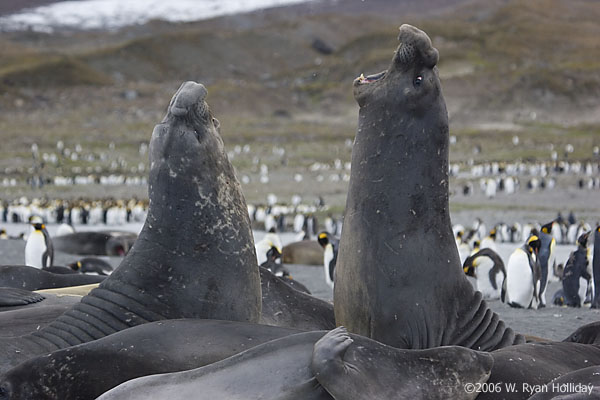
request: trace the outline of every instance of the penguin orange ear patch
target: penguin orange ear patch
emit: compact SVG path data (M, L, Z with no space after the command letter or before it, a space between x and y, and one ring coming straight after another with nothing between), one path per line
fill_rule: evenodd
M326 233L322 233L319 235L319 239L323 239L327 237L327 234Z

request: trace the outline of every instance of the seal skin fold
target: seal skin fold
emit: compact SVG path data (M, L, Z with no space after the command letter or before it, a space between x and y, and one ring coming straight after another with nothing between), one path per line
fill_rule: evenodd
M184 82L171 101L166 117L154 129L150 145L149 208L147 219L137 240L118 268L98 287L50 325L30 335L0 340L1 372L34 355L91 341L129 327L156 320L182 318L200 318L258 322L261 314L261 296L260 279L247 209L240 185L224 150L217 120L213 118L205 100L207 91L200 83Z
M448 118L437 70L438 53L425 33L408 24L400 27L400 44L387 71L374 77L358 77L354 83L354 96L360 107L357 132L352 153L352 167L347 200L345 220L340 245L334 294L334 306L337 325L344 325L351 332L366 336L395 347L419 349L447 345L458 345L480 350L490 350L525 341L523 337L514 333L488 307L464 276L452 232L449 213L448 176Z

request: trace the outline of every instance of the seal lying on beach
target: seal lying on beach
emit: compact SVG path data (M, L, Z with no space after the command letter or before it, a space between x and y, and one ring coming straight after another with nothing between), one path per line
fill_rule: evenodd
M116 231L90 231L88 232L77 232L54 237L53 242L55 249L69 254L86 255L95 255L124 256L130 249L137 238L136 233Z
M150 144L149 209L145 224L133 247L116 270L88 295L58 319L44 328L27 336L0 340L0 372L22 361L36 355L94 340L135 325L158 320L180 318L208 318L258 322L261 311L260 279L247 210L240 186L225 152L219 133L219 122L213 118L205 100L207 92L203 85L186 81L171 100L166 117L154 130Z
M328 333L320 331L300 333L273 340L226 359L204 367L182 372L149 376L129 381L98 397L102 400L164 398L175 399L231 399L236 398L259 399L365 399L405 398L410 399L473 399L476 394L465 392L464 386L466 382L479 383L485 382L492 366L492 357L488 354L454 346L423 350L404 350L396 349L357 335L351 335L353 345L343 340L340 346L337 336L344 329L337 329ZM331 367L328 363L330 356L343 356L348 362L348 369ZM336 392L333 388L338 377L348 385L344 392ZM354 376L360 380L355 384L348 384Z
M357 133L352 152L352 166L343 228L336 267L334 306L337 325L345 325L348 330L399 348L428 348L445 345L460 345L479 350L492 350L524 341L523 337L514 333L487 305L464 276L451 227L448 199L448 118L436 67L438 53L425 33L409 25L401 25L399 38L400 44L387 71L375 75L358 77L354 83L354 96L360 108Z
M71 274L53 273L29 266L0 266L0 287L8 287L33 291L43 289L58 288L83 285L102 282L105 278L104 276L98 276L78 274L75 273Z
M23 399L49 400L54 399L69 400L94 399L114 387L124 382L141 376L186 370L211 364L268 341L299 332L293 329L228 321L185 319L160 321L133 327L94 341L60 350L25 361L0 377L0 390L5 391L2 400Z

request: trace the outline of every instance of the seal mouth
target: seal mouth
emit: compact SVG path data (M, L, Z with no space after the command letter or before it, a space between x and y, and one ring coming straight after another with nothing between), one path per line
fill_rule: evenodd
M381 72L376 74L369 75L365 77L363 73L358 77L356 78L354 82L356 85L360 85L369 84L380 80L387 74L387 70L385 70Z

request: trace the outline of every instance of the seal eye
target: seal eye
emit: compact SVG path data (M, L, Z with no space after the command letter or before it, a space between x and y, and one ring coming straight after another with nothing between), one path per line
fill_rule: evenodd
M416 86L420 86L423 81L423 77L419 75L420 76L417 76L414 80L414 85Z

